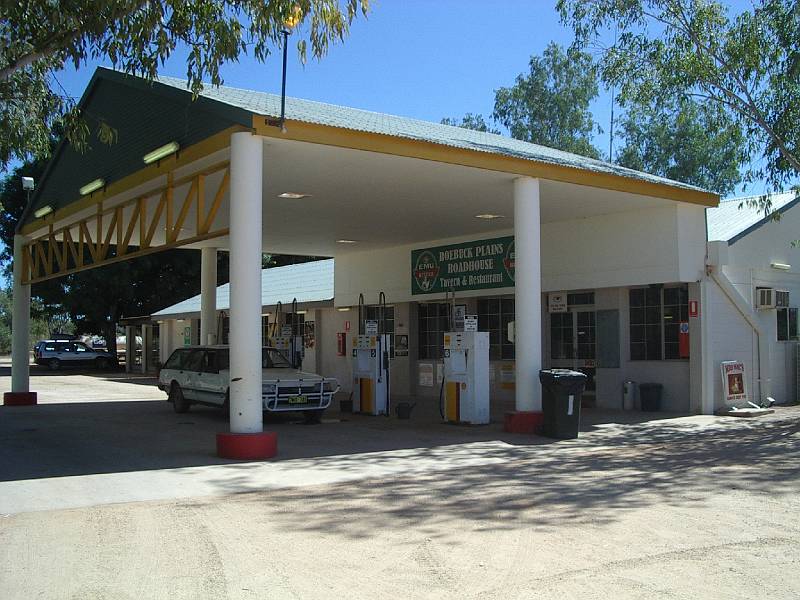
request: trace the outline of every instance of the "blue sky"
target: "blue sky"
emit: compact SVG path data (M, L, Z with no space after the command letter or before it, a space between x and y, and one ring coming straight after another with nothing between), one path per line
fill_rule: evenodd
M456 0L372 0L372 9L367 19L358 19L344 43L336 45L321 61L310 60L305 66L300 64L295 53L291 54L287 90L288 95L438 122L444 116L458 117L467 112L491 115L495 88L512 85L517 74L527 70L529 56L541 53L551 40L567 45L572 41L572 32L561 25L554 7L555 0L506 0L502 1ZM276 54L263 65L248 57L223 67L222 74L226 85L280 93L280 60ZM111 64L94 62L80 69L59 74L58 80L71 95L80 96L97 64ZM608 149L610 94L605 89L591 108L606 133L597 136L595 143L605 154ZM185 77L184 55L178 52L161 70L166 76ZM752 186L746 191L754 193L761 191L759 186ZM736 0L733 5L741 5L746 0Z

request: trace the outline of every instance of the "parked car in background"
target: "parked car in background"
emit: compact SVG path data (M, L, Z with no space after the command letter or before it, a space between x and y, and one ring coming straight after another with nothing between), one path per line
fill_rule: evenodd
M91 348L82 342L63 340L44 340L37 343L34 348L34 359L36 363L55 371L67 366L91 366L101 370L110 368L116 364L116 360L105 350Z
M229 366L229 346L190 346L175 350L160 370L158 388L168 393L168 400L173 403L175 412L182 413L188 411L192 404L197 403L227 408L229 401L230 375ZM262 400L263 410L269 412L301 412L307 422L318 422L340 386L335 378L326 378L319 375L294 369L287 358L275 348L263 347L262 352Z

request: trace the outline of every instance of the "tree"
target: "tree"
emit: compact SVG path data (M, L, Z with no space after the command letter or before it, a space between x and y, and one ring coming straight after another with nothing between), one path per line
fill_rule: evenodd
M499 134L501 132L487 124L485 118L480 114L466 113L466 115L460 119L456 118L444 118L440 120L441 124L495 134Z
M305 60L309 44L312 55L318 58L325 54L331 44L344 38L358 13L366 15L369 0L192 0L125 0L53 2L46 0L32 0L24 2L4 2L0 7L0 166L4 169L13 158L21 161L48 155L50 133L54 125L62 123L67 139L81 147L93 132L104 142L113 142L113 125L84 118L73 99L60 89L56 75L58 71L70 65L77 69L91 59L107 58L115 68L151 79L157 76L159 67L180 47L187 48L186 68L189 88L197 94L206 78L215 86L223 83L219 68L226 62L237 60L240 55L250 53L259 61L265 61L274 47L282 44L282 31L288 27L297 31L297 50Z
M598 80L595 66L589 54L573 49L565 50L557 44L550 42L541 57L531 56L529 73L517 76L514 87L497 89L495 96L494 119L506 127L514 138L594 158L600 158L600 151L592 144L592 135L600 130L589 108L591 101L598 96Z
M727 111L717 105L697 102L687 98L677 100L660 98L645 106L634 104L629 106L619 125L625 143L615 159L621 165L698 186L725 195L733 192L742 178L740 168L747 160L744 137L738 123L732 120Z
M558 0L557 6L563 22L571 26L575 32L577 49L595 45L601 49L600 72L607 85L620 86L622 99L647 105L658 98L688 96L728 113L743 130L747 154L752 164L745 179L765 179L774 189L781 189L800 174L800 16L800 3L796 0L760 0L734 17L729 16L727 8L717 1L701 0ZM604 48L602 41L609 31L617 31L616 44Z

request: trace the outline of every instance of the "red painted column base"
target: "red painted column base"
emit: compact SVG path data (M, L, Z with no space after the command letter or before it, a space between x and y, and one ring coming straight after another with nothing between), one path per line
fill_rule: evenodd
M277 452L277 434L273 432L262 432L260 433L218 433L216 438L217 452L218 456L222 458L245 460L252 460L270 458L275 456Z
M543 422L543 413L530 411L512 411L505 413L504 424L504 431L512 433L520 433L527 434L538 433L541 431Z
M3 396L3 404L6 406L24 406L37 405L38 401L37 392L5 392Z

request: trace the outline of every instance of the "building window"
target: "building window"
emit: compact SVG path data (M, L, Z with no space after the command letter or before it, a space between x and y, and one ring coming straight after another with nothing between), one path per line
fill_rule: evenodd
M630 348L631 360L649 360L680 359L680 328L682 322L688 322L688 285L673 287L654 286L629 290L630 332Z
M570 359L574 359L573 330L573 313L552 313L550 316L551 332L551 359L557 360Z
M418 304L418 360L434 360L443 358L443 334L450 330L449 305L445 303Z
M780 308L776 310L777 324L777 341L796 341L799 339L798 334L798 308Z
M489 354L490 360L515 359L515 345L508 340L508 324L515 320L515 306L513 298L484 298L477 301L478 324L479 330L489 332L490 349Z

